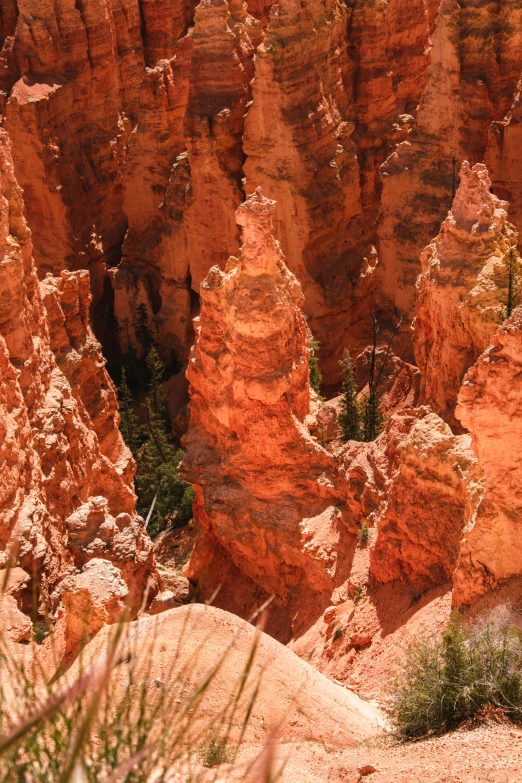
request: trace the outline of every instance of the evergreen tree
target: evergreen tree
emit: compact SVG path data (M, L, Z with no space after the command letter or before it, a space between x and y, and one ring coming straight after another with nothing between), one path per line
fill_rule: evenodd
M314 339L310 329L309 332L309 338L308 342L309 348L309 362L310 384L321 400L321 391L322 375L319 369L318 360L316 354L320 346L319 342Z
M507 279L506 286L507 290L506 297L506 301L501 310L501 321L510 317L512 313L522 302L522 262L515 248L511 248L508 255L508 259L506 263Z
M150 327L147 309L145 304L141 303L137 308L137 313L135 331L137 339L142 349L142 356L147 357L153 344L153 335Z
M130 449L135 459L137 458L139 446L142 440L142 428L139 427L137 417L134 410L135 402L127 382L125 368L121 369L121 381L118 390L118 399L120 415L120 430L126 444Z
M375 440L382 431L384 426L384 417L377 392L376 385L370 386L369 392L364 395L361 405L362 413L362 441L369 442Z
M164 374L165 369L155 347L151 347L146 358L146 363L149 373L150 382L149 383L149 393L148 397L152 410L154 414L161 414L164 419L167 415L167 408L165 396L161 384Z
M154 536L166 527L169 521L173 521L174 526L180 526L189 522L194 494L192 487L181 479L178 472L178 466L184 455L182 450L176 449L171 430L166 401L161 383L164 373L164 366L157 353L156 349L152 347L147 356L146 362L150 375L149 390L143 406L146 420L144 441L138 452L136 478L138 493L138 511L145 519L154 503L148 527L150 535Z
M341 428L341 438L344 442L351 440L361 441L361 419L359 405L357 399L357 390L353 370L351 358L349 351L345 348L342 359L339 363L342 369L343 380L342 387L341 411L338 418L339 424Z

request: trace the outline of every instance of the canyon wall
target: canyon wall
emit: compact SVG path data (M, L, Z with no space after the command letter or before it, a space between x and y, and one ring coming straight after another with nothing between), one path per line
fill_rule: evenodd
M197 314L200 283L214 264L223 268L229 256L239 251L234 215L246 192L262 185L267 196L277 201L274 229L289 267L301 283L312 331L321 344L320 361L328 386L339 382L338 360L345 345L358 352L367 346L371 332L370 309L378 310L383 330L403 319L394 349L404 359L412 361L411 326L420 253L436 234L455 193L462 161L487 162L497 194L513 202L511 218L518 227L520 216L519 80L522 74L521 10L516 0L478 6L471 0L388 0L382 2L323 0L242 3L235 0L81 0L10 0L0 21L1 112L12 139L17 178L25 193L39 276L89 268L94 299L93 316L97 333L109 348L113 340L105 316L113 308L131 343L137 304L145 303L164 362L186 361L193 338L192 316Z
M135 497L132 486L135 465L118 429L119 419L115 389L105 370L103 356L88 324L90 294L87 273L64 272L59 278L47 277L40 285L35 270L31 233L25 220L23 196L15 178L9 139L4 129L0 133L0 253L0 363L1 412L0 423L0 567L19 566L27 572L26 592L31 595L33 586L51 609L59 599L59 584L65 575L83 567L92 556L112 560L126 579L134 607L138 606L146 583L154 568L152 549L141 519L135 515Z

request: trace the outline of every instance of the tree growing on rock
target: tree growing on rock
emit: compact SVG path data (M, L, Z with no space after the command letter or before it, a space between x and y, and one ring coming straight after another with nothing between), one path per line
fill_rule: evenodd
M118 390L118 397L120 417L120 430L126 444L132 452L134 459L137 458L139 447L142 440L142 429L139 425L135 410L135 401L128 384L126 372L124 367L121 368L121 381Z
M162 386L165 368L155 348L151 347L145 361L150 379L144 402L140 404L134 399L127 383L124 369L119 390L120 413L121 417L120 429L137 462L135 486L138 497L137 510L148 521L148 532L153 536L165 529L170 521L176 528L186 524L191 518L194 492L191 486L182 480L178 473L178 466L185 453L177 447L172 435L166 400ZM138 411L144 424L138 425Z
M342 369L342 397L340 406L341 410L338 419L341 430L341 439L346 442L350 440L361 441L361 418L360 407L357 398L357 390L350 353L348 349L344 349L343 356L339 363Z
M522 303L522 261L515 248L511 248L509 252L506 264L507 279L506 284L507 289L505 302L502 307L501 312L501 322L510 317L515 309Z
M321 400L321 393L322 375L319 368L317 353L320 347L320 343L316 340L314 338L310 330L309 331L309 338L308 342L309 350L309 361L310 383L311 387L316 393Z
M359 401L357 397L357 390L349 351L345 349L340 363L343 374L341 408L341 412L338 418L341 429L341 437L342 441L355 440L369 442L374 440L382 431L384 424L384 416L382 410L378 388L390 355L393 340L400 326L402 319L397 323L387 345L385 354L377 370L377 345L379 330L379 326L376 316L372 312L373 328L373 337L367 385L368 390Z

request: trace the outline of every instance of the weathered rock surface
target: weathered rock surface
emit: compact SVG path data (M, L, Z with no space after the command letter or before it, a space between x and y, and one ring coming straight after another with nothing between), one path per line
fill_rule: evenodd
M111 682L116 694L126 687L129 675L129 664L136 664L133 676L138 689L146 680L175 684L182 676L184 688L197 686L223 655L223 661L198 705L197 722L216 719L241 682L249 656L256 644L256 652L241 700L230 718L229 735L231 742L237 742L240 735L248 742L263 745L273 725L278 725L278 737L283 742L305 739L319 744L328 743L329 748L341 749L380 734L384 723L380 710L326 678L284 646L240 618L217 608L201 604L172 610L155 617L143 617L129 627L129 648L137 653L137 660L127 655L113 671ZM87 646L82 657L82 666L91 665L102 654L111 632L107 627ZM256 685L259 691L251 706L250 720L243 726L244 715ZM329 717L328 721L315 719L318 710Z
M16 599L12 596L7 594L0 596L0 621L4 640L9 640L16 643L31 641L33 634L33 627L31 621L28 616L21 611L18 607Z
M463 161L482 162L488 145L488 132L492 121L502 121L513 102L521 69L520 58L517 49L520 45L519 8L515 2L505 2L499 10L490 3L479 6L472 2L457 3L453 0L445 0L435 4L427 11L435 24L427 47L428 63L424 87L412 128L391 153L381 168L383 187L377 229L378 238L376 245L379 258L379 287L383 309L391 320L397 311L404 314L400 355L408 359L409 327L414 312L415 283L419 270L418 259L423 249L437 232L452 201L458 182L458 172Z
M463 530L470 518L482 487L482 473L470 447L471 439L469 435L453 436L450 427L436 415L421 408L415 413L404 413L399 427L392 425L386 444L390 466L385 489L385 498L377 520L377 540L370 553L370 574L380 583L398 580L405 582L423 582L428 587L449 582L456 567Z
M472 168L464 161L460 173L461 181L451 209L436 238L421 255L422 273L417 283L416 320L414 326L414 349L421 376L421 401L428 404L450 424L455 426L454 409L459 388L465 373L491 341L502 315L503 306L507 302L508 270L511 259L515 265L519 258L516 248L517 232L507 218L507 205L490 192L491 183L485 165L477 164Z
M65 656L76 653L105 625L117 622L122 616L129 591L119 569L106 560L99 558L95 558L87 562L81 573L66 576L58 586L65 615L64 620Z
M182 465L184 476L196 486L195 514L210 537L225 549L235 566L259 586L288 603L302 591L321 596L331 591L342 569L346 530L332 510L340 496L338 471L332 458L310 437L303 423L310 406L307 331L300 307L302 302L300 285L283 263L281 249L271 234L274 202L263 197L259 189L237 210L237 222L242 228L243 241L239 259L231 259L225 273L214 267L202 285L201 317L196 321L197 339L187 368L191 395L191 421L184 443L188 452ZM197 548L184 575L196 579Z
M410 327L420 252L436 234L454 193L462 160L487 161L500 196L512 199L515 224L520 218L518 187L521 157L518 141L519 81L522 69L521 12L517 0L480 4L466 0L388 0L384 2L312 0L308 3L223 0L82 0L81 9L64 0L8 0L0 24L0 107L13 140L18 181L25 188L39 274L90 268L97 332L109 346L114 339L103 324L103 311L113 306L120 321L128 320L131 343L137 304L146 304L164 360L186 360L193 337L191 317L197 312L199 285L213 264L223 265L239 249L234 213L248 191L260 184L277 203L275 230L290 268L302 284L312 331L322 344L321 361L327 384L335 383L342 345L360 353L370 341L370 307L377 308L387 330L404 314L395 352L409 362L412 357Z
M520 438L522 434L522 394L521 381L522 351L522 311L520 307L497 331L490 346L466 375L458 398L457 417L471 433L472 444L485 475L485 492L466 529L458 568L455 580L455 597L458 603L470 603L500 580L522 573L522 551L519 543L522 520L522 497L520 479Z
M126 447L118 427L119 422L116 389L105 368L105 362L100 345L94 336L89 323L89 309L91 298L88 272L82 271L73 273L64 270L57 279L48 274L39 286L47 314L52 349L59 367L69 382L75 398L83 405L97 436L101 453L111 461L126 484L130 485L134 472L134 466L130 450ZM133 508L132 490L129 485L129 499L122 501L122 511Z
M82 275L65 276L53 287L48 280L46 296L51 298L52 339L47 312L41 295L33 261L31 235L25 220L22 193L16 182L7 134L0 132L0 565L20 565L37 583L44 599L49 601L53 589L75 560L74 546L69 547L71 520L100 496L108 514L115 516L120 528L111 543L111 557L118 561L130 579L129 588L138 595L155 564L141 520L135 516L132 486L133 466L117 430L119 421L113 387L103 367L101 356L86 322L88 292L79 297ZM99 534L94 526L89 534L93 539ZM88 556L87 550L80 552L84 563ZM64 311L71 305L70 317L65 318ZM63 286L62 306L59 302L61 282ZM57 350L58 363L52 350Z

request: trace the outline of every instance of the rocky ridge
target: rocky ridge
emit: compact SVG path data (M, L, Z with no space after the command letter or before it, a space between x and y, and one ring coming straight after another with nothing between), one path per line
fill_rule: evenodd
M102 313L112 306L121 322L128 319L131 342L137 303L146 304L164 360L186 360L193 337L191 318L197 310L200 284L213 264L222 266L239 250L234 214L247 192L262 184L267 196L277 201L275 228L289 267L302 284L312 331L322 344L321 362L328 385L338 382L339 343L348 343L353 351L363 350L370 340L370 307L379 308L386 329L404 316L396 347L401 358L412 361L410 330L420 253L436 234L455 192L462 161L487 162L498 195L513 202L512 220L518 226L520 211L516 186L520 160L517 135L520 73L520 11L516 0L503 0L499 7L451 0L365 2L241 3L234 1L129 0L116 4L101 0L84 0L81 10L65 2L11 0L3 15L0 29L2 91L6 126L12 138L17 179L27 194L28 216L35 240L35 259L40 273L90 269L97 333L110 344Z
M143 521L135 515L135 497L132 485L134 462L118 430L119 419L115 389L105 370L102 356L88 323L89 289L86 273L63 273L59 279L47 277L40 288L34 266L31 233L25 220L23 195L15 179L9 139L4 129L0 134L1 242L0 285L1 293L0 336L1 361L0 472L0 567L20 566L28 577L23 589L30 606L33 586L40 600L53 610L59 600L61 579L67 574L81 569L91 557L104 556L116 563L127 580L133 608L138 609L146 581L154 571L153 547L143 528Z

